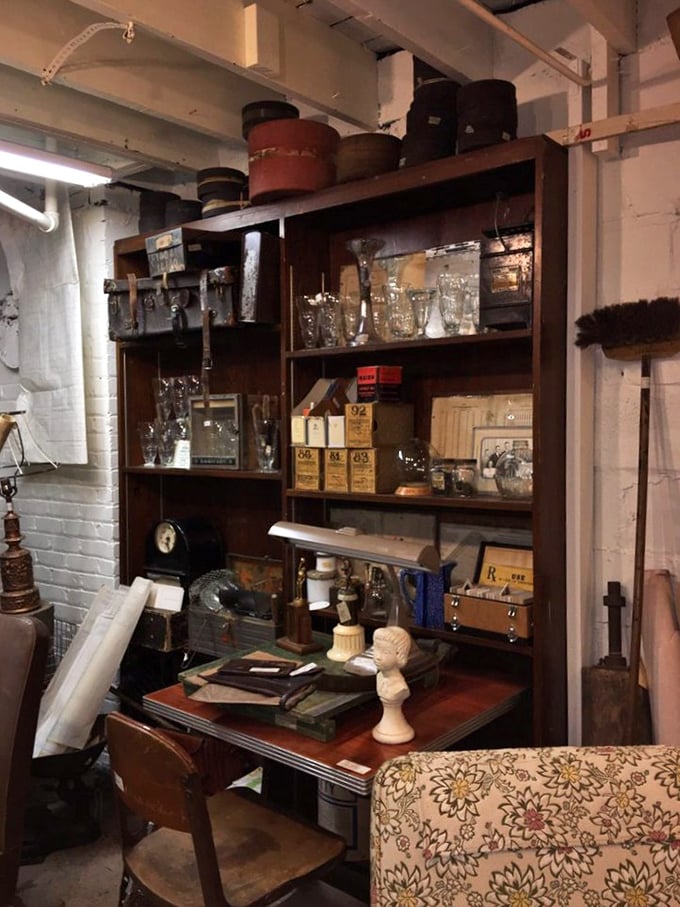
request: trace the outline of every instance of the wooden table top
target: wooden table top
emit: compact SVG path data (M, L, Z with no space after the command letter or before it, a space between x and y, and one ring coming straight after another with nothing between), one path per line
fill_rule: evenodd
M373 739L371 731L381 718L382 707L377 699L337 716L337 735L329 742L318 741L289 729L259 722L255 719L235 714L213 704L193 701L186 696L181 683L144 695L144 706L149 712L202 733L220 738L257 754L342 786L359 794L369 795L375 773L386 759L417 750L432 751L447 749L470 734L518 706L527 691L526 685L514 678L454 665L441 668L439 682L431 688L414 688L403 706L404 716L415 731L415 739L403 744L384 745Z

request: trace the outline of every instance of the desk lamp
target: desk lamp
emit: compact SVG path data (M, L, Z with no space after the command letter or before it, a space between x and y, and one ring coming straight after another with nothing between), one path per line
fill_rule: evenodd
M269 535L282 538L298 546L313 550L322 550L327 553L385 565L391 576L394 595L391 607L388 613L387 624L408 627L409 603L401 600L395 567L408 568L435 573L442 567L439 552L433 546L420 542L363 533L354 528L346 527L337 530L292 522L278 521L269 528Z

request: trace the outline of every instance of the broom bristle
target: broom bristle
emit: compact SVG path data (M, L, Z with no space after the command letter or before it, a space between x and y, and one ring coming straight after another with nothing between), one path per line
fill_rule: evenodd
M603 307L580 317L575 322L578 332L575 343L579 347L584 348L596 343L605 348L623 347L632 345L656 343L680 338L680 299L676 297L659 297L651 300L645 299Z

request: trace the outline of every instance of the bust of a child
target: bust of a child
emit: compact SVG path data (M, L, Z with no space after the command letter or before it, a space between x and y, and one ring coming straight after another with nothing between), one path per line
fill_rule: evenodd
M414 737L414 731L404 718L402 711L402 704L411 693L401 671L407 664L411 646L411 637L405 629L395 626L378 628L373 636L374 659L378 671L376 679L376 690L383 706L383 716L372 732L373 737L381 743L397 743L406 742Z

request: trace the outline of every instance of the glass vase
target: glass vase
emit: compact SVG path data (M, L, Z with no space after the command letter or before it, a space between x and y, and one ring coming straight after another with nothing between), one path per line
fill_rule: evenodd
M347 241L347 248L355 257L358 271L360 298L360 305L359 320L356 333L349 345L356 346L381 342L381 338L374 326L371 298L371 270L376 253L383 247L384 241L377 238L358 238Z

